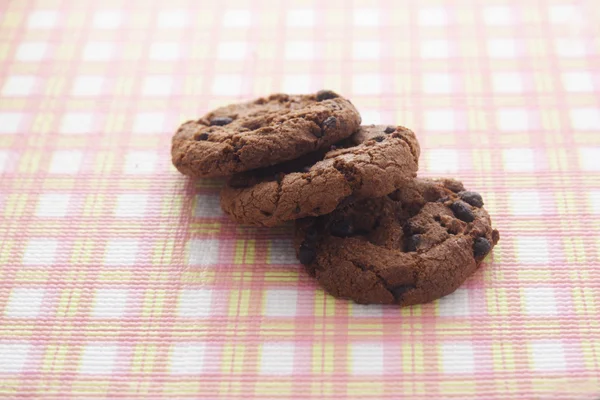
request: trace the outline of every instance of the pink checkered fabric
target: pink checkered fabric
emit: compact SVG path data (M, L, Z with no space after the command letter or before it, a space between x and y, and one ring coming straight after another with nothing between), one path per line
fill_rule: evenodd
M66 0L4 1L0 10L0 398L63 399L365 398L380 399L591 399L600 394L600 6L593 0L418 0L297 1L239 0L219 1ZM421 175L458 177L483 195L502 240L484 266L455 293L432 304L407 308L360 306L325 295L297 264L291 244L291 224L269 230L235 225L219 211L219 180L190 181L176 172L170 162L170 136L179 124L219 105L276 92L310 92L330 87L352 99L367 123L400 123L416 130L422 146Z

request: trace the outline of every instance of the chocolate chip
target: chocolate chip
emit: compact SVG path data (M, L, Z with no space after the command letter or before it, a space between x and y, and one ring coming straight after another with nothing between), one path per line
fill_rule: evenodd
M421 236L420 234L416 234L411 236L406 240L406 251L409 252L415 252L421 240Z
M456 217L465 222L472 222L475 218L475 217L471 210L469 205L463 201L459 200L455 202L450 206Z
M301 209L299 205L296 205L295 210L294 208L294 213L300 213Z
M415 288L415 286L413 285L400 285L390 288L389 290L397 301L400 301L403 295L407 292Z
M386 139L385 138L384 136L383 136L378 136L374 138L373 139L377 142L381 142Z
M207 133L203 133L201 134L197 136L196 135L196 140L199 141L204 141L208 140L209 135Z
M350 221L346 220L339 220L341 221L336 221L331 224L330 230L331 234L338 237L347 237L353 235L354 229Z
M337 119L335 117L331 116L324 120L324 121L322 124L322 128L325 129L331 129L335 128L337 123Z
M481 208L484 204L482 197L479 193L472 191L462 191L458 193L458 194L461 199L467 203L475 207Z
M317 101L322 101L339 97L340 96L336 93L332 91L328 90L321 90L317 92L317 97L316 95Z
M316 250L314 247L310 246L305 243L303 243L300 247L299 249L298 256L299 261L304 265L306 265L310 264L315 260L316 256Z
M396 131L396 128L392 126L389 126L385 128L384 133L389 134L390 134Z
M486 238L482 237L477 237L479 238L476 238L473 245L473 249L475 258L483 258L491 249L491 244Z
M223 126L228 124L232 122L233 120L232 118L228 117L216 117L210 120L210 125L213 126Z

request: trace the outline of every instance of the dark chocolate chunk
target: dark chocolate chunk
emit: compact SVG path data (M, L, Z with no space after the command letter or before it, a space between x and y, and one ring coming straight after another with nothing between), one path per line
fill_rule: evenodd
M207 134L209 133L203 133L201 134L196 136L196 140L199 141L204 141L208 140L209 135Z
M463 201L459 200L455 202L450 206L456 217L463 221L468 223L474 221L475 217L468 204Z
M415 288L415 286L413 285L400 285L390 288L389 290L397 301L400 301L403 295L407 292Z
M491 244L486 238L482 237L477 237L479 238L476 238L473 245L473 249L475 258L482 258L486 256L491 249Z
M347 220L340 220L333 222L330 228L331 234L338 237L347 237L353 235L354 229L351 222Z
M335 128L337 123L337 119L335 117L331 116L324 120L323 124L322 122L322 127L325 131L325 129L330 129Z
M396 128L392 126L388 126L384 131L384 133L389 134L390 134L396 131Z
M210 120L210 125L213 126L223 126L228 124L232 122L233 120L232 118L228 117L216 117Z
M322 101L339 97L340 96L336 93L332 91L328 90L321 90L317 92L317 97L316 95L317 101Z
M482 197L479 193L472 191L462 191L458 193L458 194L461 199L467 203L475 207L481 208L484 204Z
M374 138L373 139L377 142L381 142L385 140L385 137L383 136L378 136Z
M298 256L299 261L304 265L307 265L311 263L315 260L316 256L316 249L312 246L306 244L306 242L300 246Z
M409 252L415 252L421 240L421 236L420 234L416 234L411 236L406 240L406 251Z

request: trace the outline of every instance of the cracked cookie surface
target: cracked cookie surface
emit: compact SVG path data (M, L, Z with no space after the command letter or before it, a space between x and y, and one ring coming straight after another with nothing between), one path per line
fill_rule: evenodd
M234 175L221 192L221 207L234 220L240 223L267 226L273 226L289 220L330 213L342 203L364 198L384 196L415 177L418 167L420 148L414 133L407 128L396 126L371 125L361 127L350 137L336 144L328 151L314 152L297 159L270 167Z
M244 103L234 104L217 109L207 114L198 120L185 122L173 136L171 153L174 166L183 174L198 178L203 177L229 176L235 173L277 164L329 146L351 135L360 125L360 115L350 101L331 91L321 91L315 94L305 95L276 94Z
M492 228L490 217L483 207L483 199L478 193L465 190L460 182L450 179L422 179L418 178L387 196L359 201L339 208L329 215L295 221L295 245L298 258L312 276L316 277L323 288L332 295L365 304L373 303L409 305L429 302L453 292L478 268L485 257L499 240L499 232Z

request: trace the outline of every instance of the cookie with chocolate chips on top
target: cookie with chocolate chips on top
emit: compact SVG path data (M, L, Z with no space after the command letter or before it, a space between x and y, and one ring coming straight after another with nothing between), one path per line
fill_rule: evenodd
M181 125L172 140L172 162L181 173L197 178L205 177L229 176L235 173L268 166L296 158L311 152L325 149L355 132L361 121L360 115L350 101L331 91L321 91L315 94L299 95L276 94L244 103L234 104L217 109L194 121L189 121Z
M406 128L398 126L382 126L372 125L362 127L348 139L337 143L328 151L314 152L295 160L270 167L239 174L232 177L221 192L221 208L235 221L240 223L267 226L273 226L287 221L309 216L315 216L330 213L341 204L360 199L371 197L379 197L390 193L403 184L412 180L416 175L420 150L417 140L413 132Z
M397 304L403 306L429 302L454 292L481 264L499 240L499 232L492 228L490 217L483 207L483 199L478 193L465 190L460 182L450 179L424 179L416 178L388 196L362 200L339 208L329 215L296 221L295 246L299 260L326 291L337 297L351 299L359 303Z

